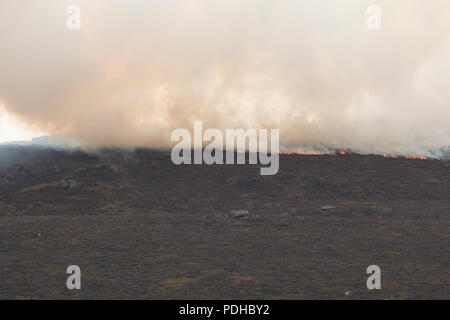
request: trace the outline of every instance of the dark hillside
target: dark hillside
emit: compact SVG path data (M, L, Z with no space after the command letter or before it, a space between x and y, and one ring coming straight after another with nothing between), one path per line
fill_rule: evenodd
M281 155L278 176L259 176L259 166L241 165L202 165L174 166L169 153L142 149L131 151L107 149L93 153L9 146L0 149L0 298L220 298L272 298L276 299L321 298L363 299L370 298L450 298L450 259L448 247L450 239L450 161L384 158L379 156L339 155L315 156ZM82 268L82 291L67 291L65 269L73 263ZM374 263L382 268L382 290L374 292L366 289L366 268ZM242 209L250 212L245 218L232 218L229 211Z

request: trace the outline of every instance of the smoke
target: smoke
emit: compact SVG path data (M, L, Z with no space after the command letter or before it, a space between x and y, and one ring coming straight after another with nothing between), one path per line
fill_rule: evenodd
M1 1L0 9L0 103L26 123L52 134L62 133L89 144L102 145L171 147L170 134L176 128L192 128L194 120L203 120L204 128L279 128L282 147L288 149L303 145L333 148L349 148L363 152L428 155L428 151L450 145L450 5L447 0L435 0L426 3L422 0L341 0L297 0L269 1L262 0L120 1L75 1L81 9L81 30L68 30L66 9L73 1ZM382 9L381 30L368 30L366 10L374 1Z

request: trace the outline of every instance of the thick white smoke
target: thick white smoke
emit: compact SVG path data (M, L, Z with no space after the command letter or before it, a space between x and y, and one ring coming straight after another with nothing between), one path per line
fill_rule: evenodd
M267 1L263 0L119 1L75 0L81 11L81 30L68 30L66 7L75 1L36 1L1 1L0 9L0 102L26 122L47 132L68 134L87 143L113 145L170 146L170 134L176 127L191 128L194 120L203 120L204 126L222 129L256 127L280 129L281 143L287 149L301 145L350 148L364 152L418 154L426 155L429 150L450 145L450 3L446 0L371 0L299 0ZM381 30L368 30L366 9L374 3L382 9Z

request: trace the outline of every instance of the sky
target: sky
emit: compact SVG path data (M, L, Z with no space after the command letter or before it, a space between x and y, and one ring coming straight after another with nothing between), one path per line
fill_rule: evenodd
M0 143L8 142L21 141L30 141L34 137L42 136L45 135L45 132L39 130L31 127L13 115L6 111L5 107L2 105L0 105Z
M362 152L427 155L430 150L450 145L450 2L446 0L339 0L191 0L187 1L117 0L87 1L18 0L0 2L0 106L0 141L29 138L37 134L66 134L87 144L98 145L169 147L171 132L177 128L191 129L195 120L203 120L205 128L279 128L282 147L286 150L304 145L354 149ZM81 29L67 29L67 6L77 4L81 10ZM367 27L369 5L377 5L381 10L381 28L374 30Z

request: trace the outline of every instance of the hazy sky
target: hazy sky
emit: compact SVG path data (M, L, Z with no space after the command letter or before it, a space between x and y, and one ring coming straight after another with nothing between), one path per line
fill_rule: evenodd
M281 143L287 148L306 145L352 148L365 152L425 154L428 149L450 145L450 2L446 0L271 0L192 0L188 1L84 0L0 1L0 104L35 130L51 134L66 133L89 143L115 145L170 146L170 134L174 128L191 128L194 120L204 120L204 127L223 128L280 128ZM381 30L368 30L366 9L374 3L382 9ZM81 30L68 30L66 9L71 3L81 7ZM7 133L3 128L0 132L0 142Z

